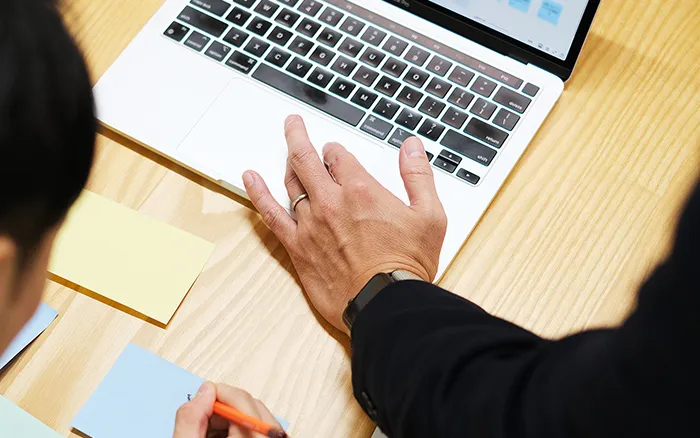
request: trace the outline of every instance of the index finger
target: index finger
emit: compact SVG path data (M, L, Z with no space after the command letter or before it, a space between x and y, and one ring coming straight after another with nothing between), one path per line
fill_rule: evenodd
M321 160L317 152L311 143L304 123L301 117L297 115L290 115L285 121L285 135L288 146L289 156L289 162L307 192L311 195L321 193L328 184L334 184L334 183Z

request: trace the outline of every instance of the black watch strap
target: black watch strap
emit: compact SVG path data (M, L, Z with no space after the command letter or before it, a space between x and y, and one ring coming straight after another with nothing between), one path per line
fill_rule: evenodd
M381 273L374 276L365 286L356 297L349 301L347 306L343 314L343 320L346 326L351 330L355 320L360 311L380 292L387 286L397 281L389 274L385 273Z

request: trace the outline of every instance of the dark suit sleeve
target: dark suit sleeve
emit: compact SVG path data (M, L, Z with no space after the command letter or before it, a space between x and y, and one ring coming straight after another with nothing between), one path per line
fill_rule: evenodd
M352 331L352 367L355 396L363 408L389 437L481 437L508 438L585 437L663 437L700 436L700 334L700 188L696 189L679 225L674 250L665 263L659 266L639 292L637 309L622 326L616 329L588 331L556 341L545 340L524 329L490 315L474 304L428 283L403 281L387 287L358 316Z

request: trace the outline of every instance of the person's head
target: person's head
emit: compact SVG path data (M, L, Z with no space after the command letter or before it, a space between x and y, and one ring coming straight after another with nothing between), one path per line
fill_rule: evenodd
M4 0L0 17L0 354L32 314L38 304L45 283L47 264L55 235L66 213L86 183L93 158L96 126L90 80L83 57L64 26L55 1L47 0Z

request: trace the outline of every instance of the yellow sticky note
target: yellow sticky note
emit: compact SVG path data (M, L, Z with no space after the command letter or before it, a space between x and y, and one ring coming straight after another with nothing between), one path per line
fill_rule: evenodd
M176 228L143 215L119 204L85 190L70 212L57 238L49 267L49 272L68 281L130 308L163 324L168 323L203 268L215 248L214 244Z

